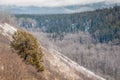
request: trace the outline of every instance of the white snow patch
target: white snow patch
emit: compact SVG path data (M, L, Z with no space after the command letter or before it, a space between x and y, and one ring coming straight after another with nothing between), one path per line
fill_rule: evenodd
M0 24L0 34L4 35L6 37L11 40L12 40L12 36L16 31L17 33L17 29L10 25L6 23L2 24Z

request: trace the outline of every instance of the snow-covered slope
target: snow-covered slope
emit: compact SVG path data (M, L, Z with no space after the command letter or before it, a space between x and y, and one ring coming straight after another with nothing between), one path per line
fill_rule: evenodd
M10 25L6 23L2 24L0 24L0 34L11 40L12 40L12 36L17 30L17 29Z
M97 75L85 68L81 66L75 62L63 55L59 52L54 49L50 48L47 49L43 48L43 49L45 53L45 57L44 55L45 59L44 59L46 64L44 64L48 66L48 68L49 68L53 71L57 72L57 74L62 76L65 80L67 79L68 80L107 80Z

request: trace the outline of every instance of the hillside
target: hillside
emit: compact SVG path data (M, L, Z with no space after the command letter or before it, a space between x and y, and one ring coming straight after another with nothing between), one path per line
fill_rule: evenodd
M6 25L1 24L3 25L0 24L0 80L37 80L32 73L33 72L28 72L30 71L29 68L23 61L16 53L16 52L13 51L10 46L11 34L9 34L12 30L12 35L14 30L12 29L13 27L10 28L10 25L6 24L8 25L4 24Z
M44 54L44 61L45 71L43 72L36 72L36 70L35 68L31 66L26 64L16 53L10 46L10 42L12 39L12 37L13 33L17 31L17 29L13 27L6 23L5 24L1 23L0 26L0 64L0 79L5 80L106 80L96 75L92 72L79 65L73 61L63 55L57 51L51 48L46 48L42 47Z

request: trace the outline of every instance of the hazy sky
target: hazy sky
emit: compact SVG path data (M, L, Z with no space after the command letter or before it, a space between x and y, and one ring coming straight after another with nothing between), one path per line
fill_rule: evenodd
M35 6L45 6L49 7L60 6L70 5L77 4L86 4L91 3L104 1L111 2L120 2L120 0L0 0L0 5L13 5L26 6L32 5Z

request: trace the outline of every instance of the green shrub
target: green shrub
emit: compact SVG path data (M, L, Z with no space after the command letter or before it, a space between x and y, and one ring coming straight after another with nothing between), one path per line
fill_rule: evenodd
M43 65L40 63L42 62L42 58L43 54L39 43L35 37L31 34L27 32L18 30L14 35L13 37L13 41L11 42L11 46L15 49L22 58L24 58L25 61L30 64L35 65L38 70L39 71L43 71L44 69Z

